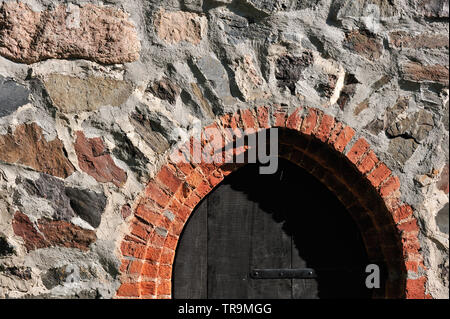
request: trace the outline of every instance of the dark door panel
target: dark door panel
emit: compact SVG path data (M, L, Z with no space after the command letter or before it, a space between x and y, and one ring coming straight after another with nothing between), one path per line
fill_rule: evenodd
M189 220L181 236L174 267L174 298L219 298L266 299L365 298L370 297L370 292L364 285L364 267L369 263L359 231L348 213L334 195L323 185L302 169L287 161L280 160L278 173L271 175L260 175L258 165L248 165L231 175L198 206ZM255 269L265 270L263 277L251 274ZM310 277L305 273L309 269L313 269L314 275ZM279 275L269 279L264 277L282 271Z

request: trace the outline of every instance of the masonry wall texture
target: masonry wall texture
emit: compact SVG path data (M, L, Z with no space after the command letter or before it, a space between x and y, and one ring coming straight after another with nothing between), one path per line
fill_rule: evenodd
M199 128L217 128L227 139L224 128L241 128L251 132L272 127L283 128L280 155L308 169L338 196L365 229L365 243L373 258L386 260L393 269L401 269L381 297L404 298L449 298L449 96L449 8L447 0L282 0L157 0L71 1L70 5L51 0L7 0L0 3L0 298L170 298L173 257L181 230L196 204L237 167L173 163L172 157L187 147ZM367 192L352 186L356 180Z

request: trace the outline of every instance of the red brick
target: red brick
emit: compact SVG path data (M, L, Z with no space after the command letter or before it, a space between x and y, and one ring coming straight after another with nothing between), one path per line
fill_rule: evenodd
M407 232L414 232L419 231L419 227L416 219L413 219L413 220L402 223L397 226L397 227L400 231Z
M189 206L184 205L183 204L177 212L177 216L181 219L185 221L187 220L192 212L192 208L187 207Z
M151 233L152 229L152 227L143 223L136 219L135 218L133 222L131 225L131 229L130 233L135 236L144 240L144 241L148 240L149 234Z
M300 130L301 125L303 120L301 116L302 108L303 107L298 107L289 117L286 124L286 127L295 130Z
M170 230L170 233L176 235L176 236L180 236L183 230L185 223L185 221L184 221L179 218L174 218L176 219L172 222Z
M196 188L203 182L204 178L202 174L197 170L195 170L186 178L186 182L194 189Z
M117 292L117 296L126 297L139 297L140 295L139 283L134 283L128 284L130 283L125 283L123 284L122 284Z
M335 124L335 120L334 117L330 116L331 115L324 114L322 118L322 120L317 130L314 135L315 135L320 141L325 142L327 141L332 130Z
M157 278L158 268L159 267L155 264L147 262L146 261L143 265L141 274L143 277L152 278Z
M202 198L206 196L211 190L212 188L209 182L207 181L203 181L196 189L196 193Z
M179 189L175 195L175 199L177 200L181 203L183 202L189 197L193 190L191 189L187 183L183 183L182 187Z
M286 111L280 108L276 110L275 110L273 114L274 122L274 126L277 127L285 127L286 125L286 115L287 117Z
M357 164L362 157L367 151L370 147L369 143L363 138L361 138L356 141L351 150L347 153L347 157L353 164Z
M413 209L408 205L403 205L394 211L393 217L395 222L398 223L402 220L412 216L413 212Z
M158 286L157 291L158 296L163 295L170 295L171 293L171 280L162 280Z
M160 247L156 247L148 246L145 255L145 259L149 261L156 262L158 262L161 256L162 250L162 248Z
M243 125L243 126L245 130L252 129L258 129L258 124L257 126L256 120L251 110L249 109L241 109L240 112Z
M336 141L343 128L343 124L341 122L337 122L334 127L330 134L328 141L328 144L333 145Z
M144 263L138 260L133 260L131 264L128 271L128 274L133 275L137 275L139 276L142 272L143 264Z
M384 198L391 196L394 193L400 189L400 181L398 177L396 176L391 176L381 187L379 193L380 191L380 195Z
M165 265L164 264L168 265L173 264L173 263L175 256L175 252L174 250L170 250L165 248L161 256L160 263L161 264Z
M168 235L165 242L164 247L168 249L175 250L177 246L178 242L178 237L176 237L172 235Z
M145 253L145 247L144 245L133 242L127 241L123 241L121 244L121 249L122 255L132 257L139 258L143 258L143 257Z
M171 279L172 275L172 266L168 265L160 265L159 270L158 277L162 279Z
M196 205L200 202L201 198L194 192L191 193L191 194L183 204L190 208L195 208Z
M308 110L308 113L304 120L301 128L301 132L307 135L311 135L313 132L316 126L318 118L318 114L317 110L311 108L311 109Z
M127 270L131 262L131 261L126 259L122 259L120 269L120 273L125 273Z
M177 169L178 170L184 174L184 176L188 176L191 174L194 169L192 165L188 162L180 162L176 164L175 165Z
M372 169L376 166L379 161L377 157L373 151L369 151L367 155L363 158L358 166L357 166L359 171L364 175L372 171Z
M270 128L269 119L269 113L267 107L262 106L257 108L257 117L260 129L261 128Z
M406 298L409 299L425 299L425 287L426 279L425 277L421 277L417 279L409 279L407 280L406 289Z
M217 170L213 172L209 175L208 180L211 186L214 187L220 183L222 182L223 178L222 174L218 171Z
M156 178L162 185L166 186L169 191L173 194L175 193L180 186L182 182L167 166L163 166L160 171L156 177Z
M202 163L197 167L199 167L204 177L205 176L209 176L216 168L216 166L212 163Z
M159 208L153 207L151 204L145 203L141 204L139 204L135 212L135 215L148 223L152 225L157 225L159 222L161 218L161 212Z
M159 205L164 208L167 204L169 202L170 198L155 181L151 181L148 185L146 189L146 195L153 200Z
M407 271L418 272L419 263L416 261L406 261L405 263Z
M148 281L144 282L141 282L140 287L142 296L152 296L156 295L156 282L154 281Z
M355 132L351 127L347 126L342 129L342 130L337 138L335 144L334 142L334 147L337 151L342 152L353 137L355 133Z
M378 188L382 182L386 180L390 175L391 174L391 170L383 163L381 163L373 172L368 175L368 179L374 187Z

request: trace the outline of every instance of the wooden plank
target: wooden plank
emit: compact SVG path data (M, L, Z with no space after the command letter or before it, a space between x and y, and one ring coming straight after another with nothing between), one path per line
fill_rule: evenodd
M174 299L207 299L207 201L205 200L197 207L188 221L182 234L180 240L177 250L174 268L174 277L173 281L174 287Z
M232 188L230 184L223 184L208 197L208 298L219 299L231 299L240 298L244 299L248 298L249 262L249 250L250 246L249 237L249 223L251 219L251 210L245 194Z
M252 209L251 239L250 266L251 269L268 269L291 268L291 237L282 229L285 225L283 218L278 218L284 214L282 205L278 204L284 199L283 191L285 190L281 187L279 176L257 175L253 177L254 185L246 192L251 192L254 201ZM249 298L258 299L290 299L292 295L291 290L292 283L291 279L251 279L249 283Z

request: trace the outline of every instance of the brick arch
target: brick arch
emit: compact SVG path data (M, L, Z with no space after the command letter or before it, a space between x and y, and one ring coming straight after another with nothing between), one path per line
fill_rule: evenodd
M347 208L359 227L370 259L385 264L389 272L389 280L384 291L376 297L395 298L425 298L426 277L420 275L424 267L418 237L419 228L411 207L400 201L400 180L378 157L364 138L355 139L355 130L317 109L300 107L290 115L281 109L272 111L265 106L254 109L241 110L234 114L226 114L205 129L217 129L226 141L231 141L226 129L243 129L248 134L256 134L260 131L275 127L280 129L279 139L280 143L279 155L302 167L318 179L334 193ZM172 270L178 239L189 217L199 202L228 176L243 164L225 164L182 162L172 160L192 150L193 138L173 152L166 163L148 184L137 205L130 223L130 230L121 243L122 263L120 271L122 283L115 298L171 298ZM214 138L202 133L202 145L214 144ZM245 150L232 149L234 155Z

